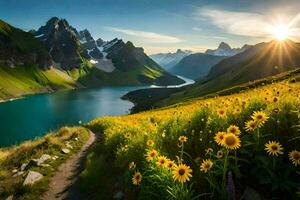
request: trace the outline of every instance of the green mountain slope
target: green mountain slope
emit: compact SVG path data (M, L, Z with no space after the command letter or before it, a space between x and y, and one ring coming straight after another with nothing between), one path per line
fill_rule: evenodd
M52 61L47 51L42 43L35 39L32 35L21 30L13 27L3 21L0 20L0 100L18 97L25 94L45 92L66 88L76 88L76 83L65 73L57 69L51 67Z
M65 73L57 69L53 68L46 70L42 70L37 67L33 66L19 66L15 68L11 68L6 66L0 66L0 100L3 99L3 100L11 98L15 98L23 95L35 93L41 93L48 92L60 89L71 89L77 87L76 82L69 76Z

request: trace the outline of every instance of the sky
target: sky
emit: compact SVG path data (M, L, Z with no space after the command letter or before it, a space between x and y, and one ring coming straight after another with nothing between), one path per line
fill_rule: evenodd
M216 48L220 42L224 41L234 47L240 47L246 44L254 44L272 39L272 30L280 24L289 25L290 35L294 40L298 40L297 33L300 33L300 0L23 0L0 0L0 19L4 20L12 25L27 31L31 29L36 29L45 24L47 20L54 16L67 19L70 24L78 30L87 28L95 39L100 38L106 40L110 40L117 37L127 41L131 41L137 46L143 47L148 54L163 52L174 52L178 48L191 50L195 52L202 52L209 48Z

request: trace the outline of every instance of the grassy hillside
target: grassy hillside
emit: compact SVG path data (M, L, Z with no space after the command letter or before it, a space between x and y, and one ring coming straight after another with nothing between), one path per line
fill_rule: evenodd
M299 143L299 136L300 105L299 94L300 90L299 73L290 74L277 79L278 82L266 81L250 87L246 90L235 89L230 92L235 94L203 99L197 99L160 109L127 116L115 117L103 117L89 122L88 127L97 132L102 134L102 142L95 147L88 157L86 169L81 175L81 186L82 191L92 195L96 199L110 199L114 193L120 190L124 192L127 199L227 199L228 195L232 197L250 199L298 199L300 190L299 177L300 154ZM181 177L179 173L191 175ZM175 166L169 168L168 164ZM271 140L276 142L270 144ZM154 153L152 158L150 152Z
M50 179L54 174L58 167L71 156L75 153L79 151L89 138L89 132L87 129L80 127L63 127L57 131L47 134L43 138L39 138L33 141L28 141L16 146L0 149L0 199L4 199L13 194L15 199L30 200L39 199L43 193L47 190ZM32 159L40 158L44 153L58 159L52 159L46 161L49 167L33 166L29 169L40 173L44 176L41 181L31 187L22 185L26 176L29 171L25 171L23 175L17 175L11 171L15 169L19 169L23 163L27 163ZM66 141L73 147L70 154L64 154L61 150L62 148L66 148Z
M24 95L28 94L46 92L53 91L59 89L71 89L76 87L76 84L70 76L63 72L54 68L47 70L42 70L34 66L19 66L14 68L2 66L0 66L0 100L3 100L11 98L15 98Z

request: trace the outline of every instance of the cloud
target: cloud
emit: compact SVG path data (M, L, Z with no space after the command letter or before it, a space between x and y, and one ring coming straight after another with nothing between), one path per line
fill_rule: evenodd
M178 43L184 41L179 38L173 36L165 35L157 33L151 32L141 31L137 30L127 29L116 27L106 27L106 29L111 31L116 32L122 33L126 35L133 36L137 38L142 38L140 39L147 40L143 42L152 43Z
M268 23L268 18L262 15L257 13L245 12L239 12L229 11L214 9L204 8L197 10L196 16L203 20L203 17L211 21L215 25L228 33L235 35L245 36L258 37L265 37L269 35L270 23Z

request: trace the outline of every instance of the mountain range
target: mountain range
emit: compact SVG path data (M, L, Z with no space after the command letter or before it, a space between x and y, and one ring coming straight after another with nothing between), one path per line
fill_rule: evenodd
M184 50L178 49L176 52L172 53L163 53L153 54L149 56L151 58L160 65L166 70L168 70L175 66L175 65L181 61L181 59L193 53L189 50Z
M192 54L185 57L177 64L169 70L171 73L183 76L194 80L199 79L205 77L208 73L212 66L216 64L225 58L227 57L225 56L221 56L211 55L203 53L194 53L196 54Z
M227 56L227 57L235 55L240 53L246 50L252 46L250 45L245 44L243 47L239 48L231 48L230 45L224 42L221 42L218 47L218 48L213 50L211 49L206 50L206 54L217 56Z
M265 78L268 82L269 81L268 77L284 73L295 69L299 69L300 63L300 43L289 40L285 41L274 41L260 43L255 45L240 53L230 57L225 58L216 64L212 66L207 75L201 79L197 80L195 84L183 87L177 90L165 89L160 93L159 98L161 99L148 103L148 108L174 104L188 99L211 94L214 95L226 90L230 91L237 87L244 88L259 80L258 82L263 82ZM134 97L141 92L137 91L127 94L127 97ZM142 92L147 94L147 96L152 96L152 90L147 92ZM155 93L159 93L157 90Z
M67 22L67 20L53 17L37 30L33 30L26 32L12 26L1 20L0 23L0 99L4 99L16 97L23 94L52 91L58 89L65 88L92 87L108 85L146 85L150 84L163 85L172 85L185 82L167 72L145 54L143 49L135 47L131 42L124 42L120 39L114 39L110 41L104 41L100 38L95 41L87 29L78 31Z

